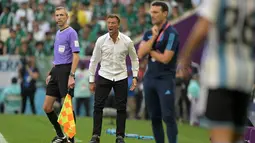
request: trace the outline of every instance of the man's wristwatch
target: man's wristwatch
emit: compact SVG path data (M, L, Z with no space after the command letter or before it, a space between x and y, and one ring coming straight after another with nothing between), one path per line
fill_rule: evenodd
M75 77L75 74L71 72L70 71L70 75L68 76Z

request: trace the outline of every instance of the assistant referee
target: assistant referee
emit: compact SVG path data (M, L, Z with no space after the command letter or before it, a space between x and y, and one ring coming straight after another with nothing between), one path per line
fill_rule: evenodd
M57 136L53 138L52 143L67 143L67 137L63 133L60 126L57 121L58 118L56 113L53 110L53 105L56 99L65 97L69 89L69 93L73 98L74 86L75 85L74 74L76 69L79 61L79 54L78 54L80 50L79 46L78 37L76 31L71 27L67 23L68 17L67 10L63 7L57 7L55 11L55 18L56 22L59 27L59 29L56 34L54 46L54 62L53 60L54 67L52 68L50 73L46 80L47 87L46 90L46 95L43 107L45 112L47 115L50 121L56 130ZM74 138L69 140L74 143Z

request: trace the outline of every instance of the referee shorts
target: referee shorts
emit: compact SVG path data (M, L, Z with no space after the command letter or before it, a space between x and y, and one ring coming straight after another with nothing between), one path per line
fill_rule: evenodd
M232 128L238 132L242 132L247 121L247 116L249 103L250 95L246 93L234 90L230 90L222 88L217 89L209 90L208 94L207 105L205 115L207 119L209 119L210 123L209 121L210 126L214 127L219 126L224 126Z
M71 69L71 64L64 64L60 65L56 65L56 66L52 68L51 73L51 78L46 88L46 95L55 97L60 98L61 98L65 97L68 91L68 81ZM74 94L74 89L70 89L69 93L73 98Z

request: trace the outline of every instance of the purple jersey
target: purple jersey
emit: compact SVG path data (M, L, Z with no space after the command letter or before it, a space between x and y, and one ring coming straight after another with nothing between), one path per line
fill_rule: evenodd
M74 52L78 52L80 51L78 39L78 36L76 32L72 27L68 27L62 31L58 30L56 34L54 46L54 59L53 63L54 65L67 64L72 63L72 59L73 57L72 53Z

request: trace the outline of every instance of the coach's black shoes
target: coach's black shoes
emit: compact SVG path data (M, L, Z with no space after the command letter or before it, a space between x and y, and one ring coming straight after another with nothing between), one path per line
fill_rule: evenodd
M118 136L116 139L116 143L125 143L125 142L122 136Z
M54 137L51 143L67 143L68 141L66 136L62 137L57 136L55 137Z
M100 139L98 135L93 135L89 143L100 143Z

